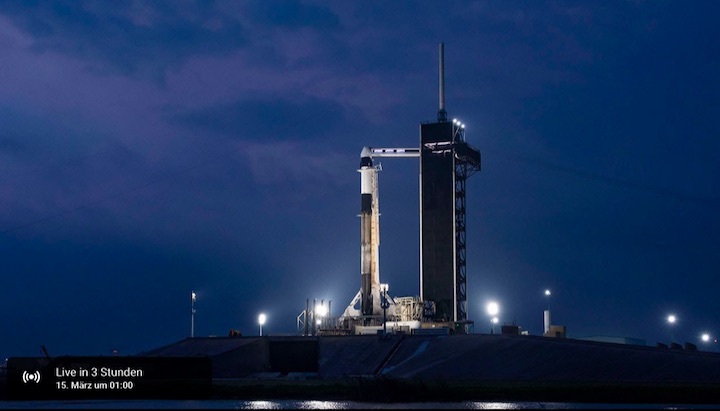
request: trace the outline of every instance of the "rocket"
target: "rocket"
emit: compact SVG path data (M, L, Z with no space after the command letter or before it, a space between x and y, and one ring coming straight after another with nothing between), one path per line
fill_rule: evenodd
M376 304L374 296L379 295L379 223L378 190L378 171L373 162L371 155L371 151L368 147L364 147L361 153L360 171L361 177L361 289L361 315L375 315L374 305L379 305L379 300Z
M361 176L361 288L359 293L361 304L361 315L366 316L383 314L380 304L381 287L379 269L379 249L380 241L378 171L382 168L373 164L373 157L419 157L421 151L416 148L376 148L364 147L361 152L361 158L359 171Z
M379 271L379 251L380 239L379 226L378 173L382 168L373 164L373 157L420 157L420 150L416 148L378 148L362 147L360 167L357 171L361 174L361 211L360 215L361 223L361 288L345 310L340 318L347 318L361 316L374 316L383 315L383 309L381 305L381 287ZM394 315L394 305L392 298L388 296L391 305L387 311L388 315ZM360 309L356 308L359 303Z

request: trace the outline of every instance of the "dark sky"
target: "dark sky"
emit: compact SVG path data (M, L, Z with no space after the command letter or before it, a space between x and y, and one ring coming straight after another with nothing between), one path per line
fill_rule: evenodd
M468 181L468 313L478 332L490 331L484 304L492 298L501 304L500 319L536 334L542 332L543 289L552 289L553 323L567 325L568 337L621 336L669 342L668 313L676 314L675 340L697 342L700 332L720 334L720 87L720 3L712 1L584 1L580 2L416 1L321 2L317 1L169 2L0 1L0 355L39 355L43 343L51 354L133 354L182 339L190 333L189 292L198 292L195 335L257 334L257 314L267 312L267 334L292 334L306 298L331 300L335 315L341 312L360 288L359 155L362 147L418 147L420 123L437 119L437 44L445 42L446 106L450 116L465 121L467 141L482 152L482 170ZM393 296L418 295L418 165L415 159L383 159L380 176L381 276Z

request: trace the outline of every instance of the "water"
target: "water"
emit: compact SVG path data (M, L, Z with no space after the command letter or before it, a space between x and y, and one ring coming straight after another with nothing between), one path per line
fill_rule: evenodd
M719 404L655 404L591 403L537 402L476 402L472 401L458 402L422 402L400 403L380 403L345 401L274 400L267 401L217 400L79 400L77 401L0 401L0 409L237 409L241 410L264 409L326 409L330 410L351 409L487 409L494 410L517 409L665 409L669 410L688 409L717 409Z

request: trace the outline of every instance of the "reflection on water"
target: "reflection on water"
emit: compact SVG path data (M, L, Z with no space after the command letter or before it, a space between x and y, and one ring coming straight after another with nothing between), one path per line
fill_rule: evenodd
M345 409L347 408L346 403L342 402L326 401L303 401L299 406L300 409L319 409L328 410Z
M245 403L245 407L235 408L238 409L282 409L277 403L270 401L252 401Z
M476 402L472 403L474 409L482 409L499 410L516 409L520 409L520 403L512 402Z
M126 401L89 400L87 401L0 401L0 409L328 409L332 410L341 409L481 409L494 410L517 409L717 409L719 404L632 404L537 402L426 402L404 403L379 403L344 401L305 401L283 400L259 401L219 400L190 401L186 400L148 400Z
M243 402L235 402L234 409L296 409L319 410L334 410L351 408L355 407L348 407L349 402L321 401L245 401Z

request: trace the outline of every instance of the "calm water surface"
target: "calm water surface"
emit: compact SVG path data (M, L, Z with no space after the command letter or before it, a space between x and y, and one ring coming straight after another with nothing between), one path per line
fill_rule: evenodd
M590 403L534 402L423 402L401 403L379 403L344 401L331 401L283 400L261 401L221 400L204 400L200 401L182 400L143 400L131 401L109 400L86 400L83 401L0 401L0 409L243 409L327 409L331 410L346 409L527 409L666 409L670 410L685 409L718 409L720 404L709 404L705 405L691 404L624 404Z

